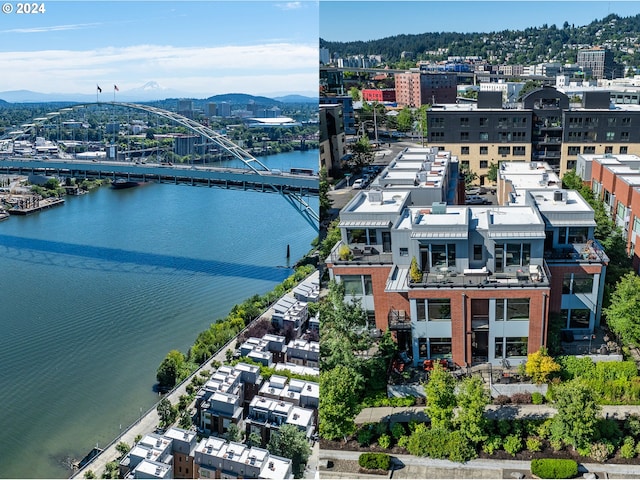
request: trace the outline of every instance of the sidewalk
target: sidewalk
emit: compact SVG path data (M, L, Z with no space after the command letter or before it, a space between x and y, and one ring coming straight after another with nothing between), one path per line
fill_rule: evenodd
M520 472L531 478L530 467L530 461L477 459L464 463L457 463L446 460L433 459L408 455L391 455L397 465L387 478L408 479L467 478L482 479L505 478L504 473ZM640 467L636 465L587 463L589 464L579 464L579 475L588 472L596 473L598 478L638 478ZM361 452L356 452L340 450L320 450L320 460L348 460L357 462ZM320 478L354 478L353 473L340 472L323 469L320 472Z

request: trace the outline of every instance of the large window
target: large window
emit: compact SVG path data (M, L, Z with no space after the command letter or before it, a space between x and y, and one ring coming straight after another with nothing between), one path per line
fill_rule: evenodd
M583 244L587 242L588 232L588 227L570 227L566 228L559 228L559 243L562 244Z
M345 294L348 295L360 296L365 295L373 295L372 281L370 275L341 275L339 278L345 288Z
M451 267L455 266L456 253L455 248L455 244L451 244L441 245L434 244L430 245L431 261L431 268Z
M591 311L588 309L561 309L561 317L566 328L577 329L589 329L590 325L590 317Z
M451 320L451 303L450 299L427 299L428 311L428 319L431 321L436 321Z
M434 359L445 358L451 358L452 352L451 338L430 338L429 341L430 358Z
M504 337L504 338L495 338L495 358L522 357L526 357L528 352L528 337Z
M591 294L593 290L593 285L594 277L592 274L574 273L565 273L563 279L563 287L562 294L572 294L582 293Z
M428 356L428 348L427 339L425 338L419 338L418 341L418 354L420 358L427 358Z
M513 244L509 243L505 245L506 256L505 257L505 266L518 266L529 265L530 261L531 251L531 245L528 243L517 243Z
M530 299L526 298L513 298L509 299L496 299L496 321L529 321L529 315Z

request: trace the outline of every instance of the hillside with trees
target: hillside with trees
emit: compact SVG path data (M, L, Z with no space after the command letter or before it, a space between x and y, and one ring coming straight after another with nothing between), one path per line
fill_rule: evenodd
M342 57L361 54L366 55L382 55L386 62L391 63L399 62L403 51L414 52L416 60L446 60L447 56L480 56L493 62L508 64L530 64L546 61L555 61L563 63L575 62L578 50L597 45L605 46L613 51L615 60L626 65L636 65L640 63L640 53L636 47L638 36L628 32L640 32L640 14L632 17L623 17L613 14L599 20L595 20L586 26L577 26L566 21L561 26L544 24L539 27L532 27L522 30L505 30L497 32L481 33L434 32L419 34L404 34L370 41L336 42L320 39L320 46ZM426 54L439 49L447 49L446 53L441 55Z

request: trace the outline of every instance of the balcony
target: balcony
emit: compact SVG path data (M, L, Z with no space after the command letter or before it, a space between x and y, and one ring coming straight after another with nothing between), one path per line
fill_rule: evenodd
M348 245L341 242L338 242L330 254L330 262L335 265L388 264L393 263L392 253L382 253L382 245L375 245L353 244ZM348 250L344 249L343 246L347 246Z
M562 248L557 248L550 250L544 252L544 257L547 262L551 264L558 263L566 263L570 260L576 263L585 263L587 264L602 263L608 264L609 260L601 245L596 241L590 240L585 243L579 243L568 245Z
M411 320L404 310L399 310L391 309L388 314L388 322L389 330L394 331L411 331Z
M497 273L490 272L485 269L467 269L460 273L451 268L434 272L424 272L421 281L417 282L409 281L409 288L503 288L507 287L530 288L549 287L550 274L544 261L542 265L528 265L520 267L512 267L509 271Z

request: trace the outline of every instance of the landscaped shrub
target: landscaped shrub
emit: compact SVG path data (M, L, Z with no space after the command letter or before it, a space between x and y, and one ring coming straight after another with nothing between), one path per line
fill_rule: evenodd
M378 423L374 425L375 436L379 437L380 436L384 434L387 434L388 430L388 426L387 424L383 422Z
M371 442L373 438L373 433L371 428L369 424L366 424L358 431L357 438L358 443L362 446L368 446Z
M448 458L450 461L463 463L477 457L477 453L475 449L462 432L458 431L452 431L449 437L448 446Z
M522 439L516 435L508 435L504 440L503 447L506 452L513 456L514 456L523 449Z
M486 454L491 455L496 451L502 447L503 442L501 437L497 435L494 435L487 438L482 445L482 449Z
M391 435L397 440L406 434L404 426L400 423L395 422L391 426Z
M567 459L535 459L531 461L531 470L532 474L544 479L568 479L577 476L578 472L578 465L576 461Z
M563 444L562 440L558 439L551 439L550 441L550 445L553 450L557 452L558 451L562 450L563 446Z
M626 420L624 424L625 430L631 435L635 437L640 436L640 417L637 415L630 415Z
M626 459L635 458L635 442L633 437L625 437L622 447L620 449L620 456Z
M383 434L379 436L378 442L379 446L384 449L388 449L390 447L391 443L391 437L387 434Z
M511 400L509 396L500 394L495 399L494 397L493 403L497 405L503 405L511 403Z
M544 396L539 392L533 392L531 395L532 403L535 405L539 405L543 404L544 400Z
M597 442L591 446L589 456L593 459L598 462L604 462L610 455L608 446L602 442Z
M598 439L606 440L617 446L619 443L621 438L623 438L623 434L619 426L619 422L614 419L598 419L597 428Z
M404 435L399 438L398 439L397 444L399 447L407 449L410 438L408 435Z
M359 458L358 463L363 468L374 470L378 469L383 470L389 470L391 463L391 458L388 454L382 453L362 453Z
M541 450L542 446L542 442L540 438L536 437L528 437L526 440L526 449L531 452L538 452Z
M586 379L593 378L595 371L595 363L588 357L562 356L557 358L558 363L562 366L560 373L562 380L570 380L574 378L582 378Z
M507 436L511 431L512 422L508 420L504 419L500 419L497 423L497 430L499 434L503 437Z
M520 393L514 393L511 397L511 399L512 403L517 404L531 404L532 402L532 396L530 392L524 392Z
M605 381L614 380L630 380L638 375L637 367L634 361L622 361L620 362L597 362L595 370L595 378L601 379Z

